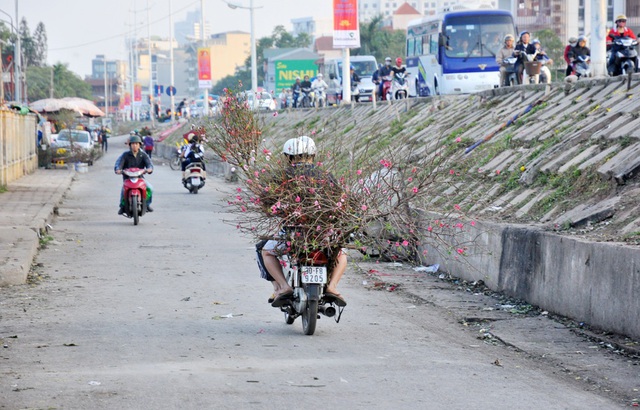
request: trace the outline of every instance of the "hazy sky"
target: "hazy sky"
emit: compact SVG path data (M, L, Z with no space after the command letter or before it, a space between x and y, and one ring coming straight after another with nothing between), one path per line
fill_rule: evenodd
M169 38L169 0L17 0L20 19L25 18L32 34L39 22L44 22L48 38L48 64L54 64L59 62L68 63L70 70L84 77L91 72L91 60L98 54L105 54L108 59L127 59L125 38L132 30L136 14L138 37L147 37L147 3L150 7L149 17L151 34ZM255 21L256 38L268 36L276 25L284 25L287 30L292 30L291 18L312 17L331 20L332 0L253 0ZM205 16L213 33L235 30L250 32L250 10L231 9L221 0L204 0ZM188 12L200 9L201 0L172 0L173 17L174 23L183 20ZM16 0L0 0L0 21L16 20ZM251 0L228 0L233 3L248 7Z

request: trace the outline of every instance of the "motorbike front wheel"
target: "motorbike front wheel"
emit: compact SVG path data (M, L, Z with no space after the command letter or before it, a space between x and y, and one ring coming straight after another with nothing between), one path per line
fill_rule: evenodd
M139 221L138 202L138 197L136 196L132 196L131 199L131 211L134 222L134 225L138 225Z
M181 168L181 161L179 157L177 156L175 156L171 159L170 164L170 168L173 170L180 170Z
M302 313L302 318L303 330L305 335L313 335L315 331L318 314L318 300L307 300L307 303Z

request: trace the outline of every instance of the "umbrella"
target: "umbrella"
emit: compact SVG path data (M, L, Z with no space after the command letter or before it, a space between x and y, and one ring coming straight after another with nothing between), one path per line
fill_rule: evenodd
M74 111L82 115L92 117L101 117L105 115L93 102L85 99L74 97L67 97L60 99L54 99L50 98L39 100L29 104L30 108L38 112L46 112L48 113L57 112L61 110L67 110Z
M92 101L85 99L77 97L66 97L61 100L77 105L77 107L83 115L91 117L102 117L106 114L96 106Z

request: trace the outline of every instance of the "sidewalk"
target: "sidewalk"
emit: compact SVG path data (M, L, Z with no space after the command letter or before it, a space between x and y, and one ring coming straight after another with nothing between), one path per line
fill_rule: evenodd
M38 169L34 173L25 176L9 184L6 192L0 193L0 286L4 286L25 283L32 262L36 254L39 244L39 235L47 231L47 226L54 214L56 208L60 203L65 193L69 188L75 174L74 169Z

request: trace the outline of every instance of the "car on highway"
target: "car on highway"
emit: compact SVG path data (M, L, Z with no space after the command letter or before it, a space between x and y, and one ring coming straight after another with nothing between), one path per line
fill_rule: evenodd
M62 129L52 142L52 148L57 151L61 155L65 155L71 158L75 161L86 162L91 166L96 155L94 148L96 145L93 138L89 132L84 130L66 129Z
M244 97L246 100L249 106L256 110L261 110L272 111L276 110L277 106L276 102L272 95L268 92L264 91L258 92L258 101L254 103L254 94L251 90L244 93Z

